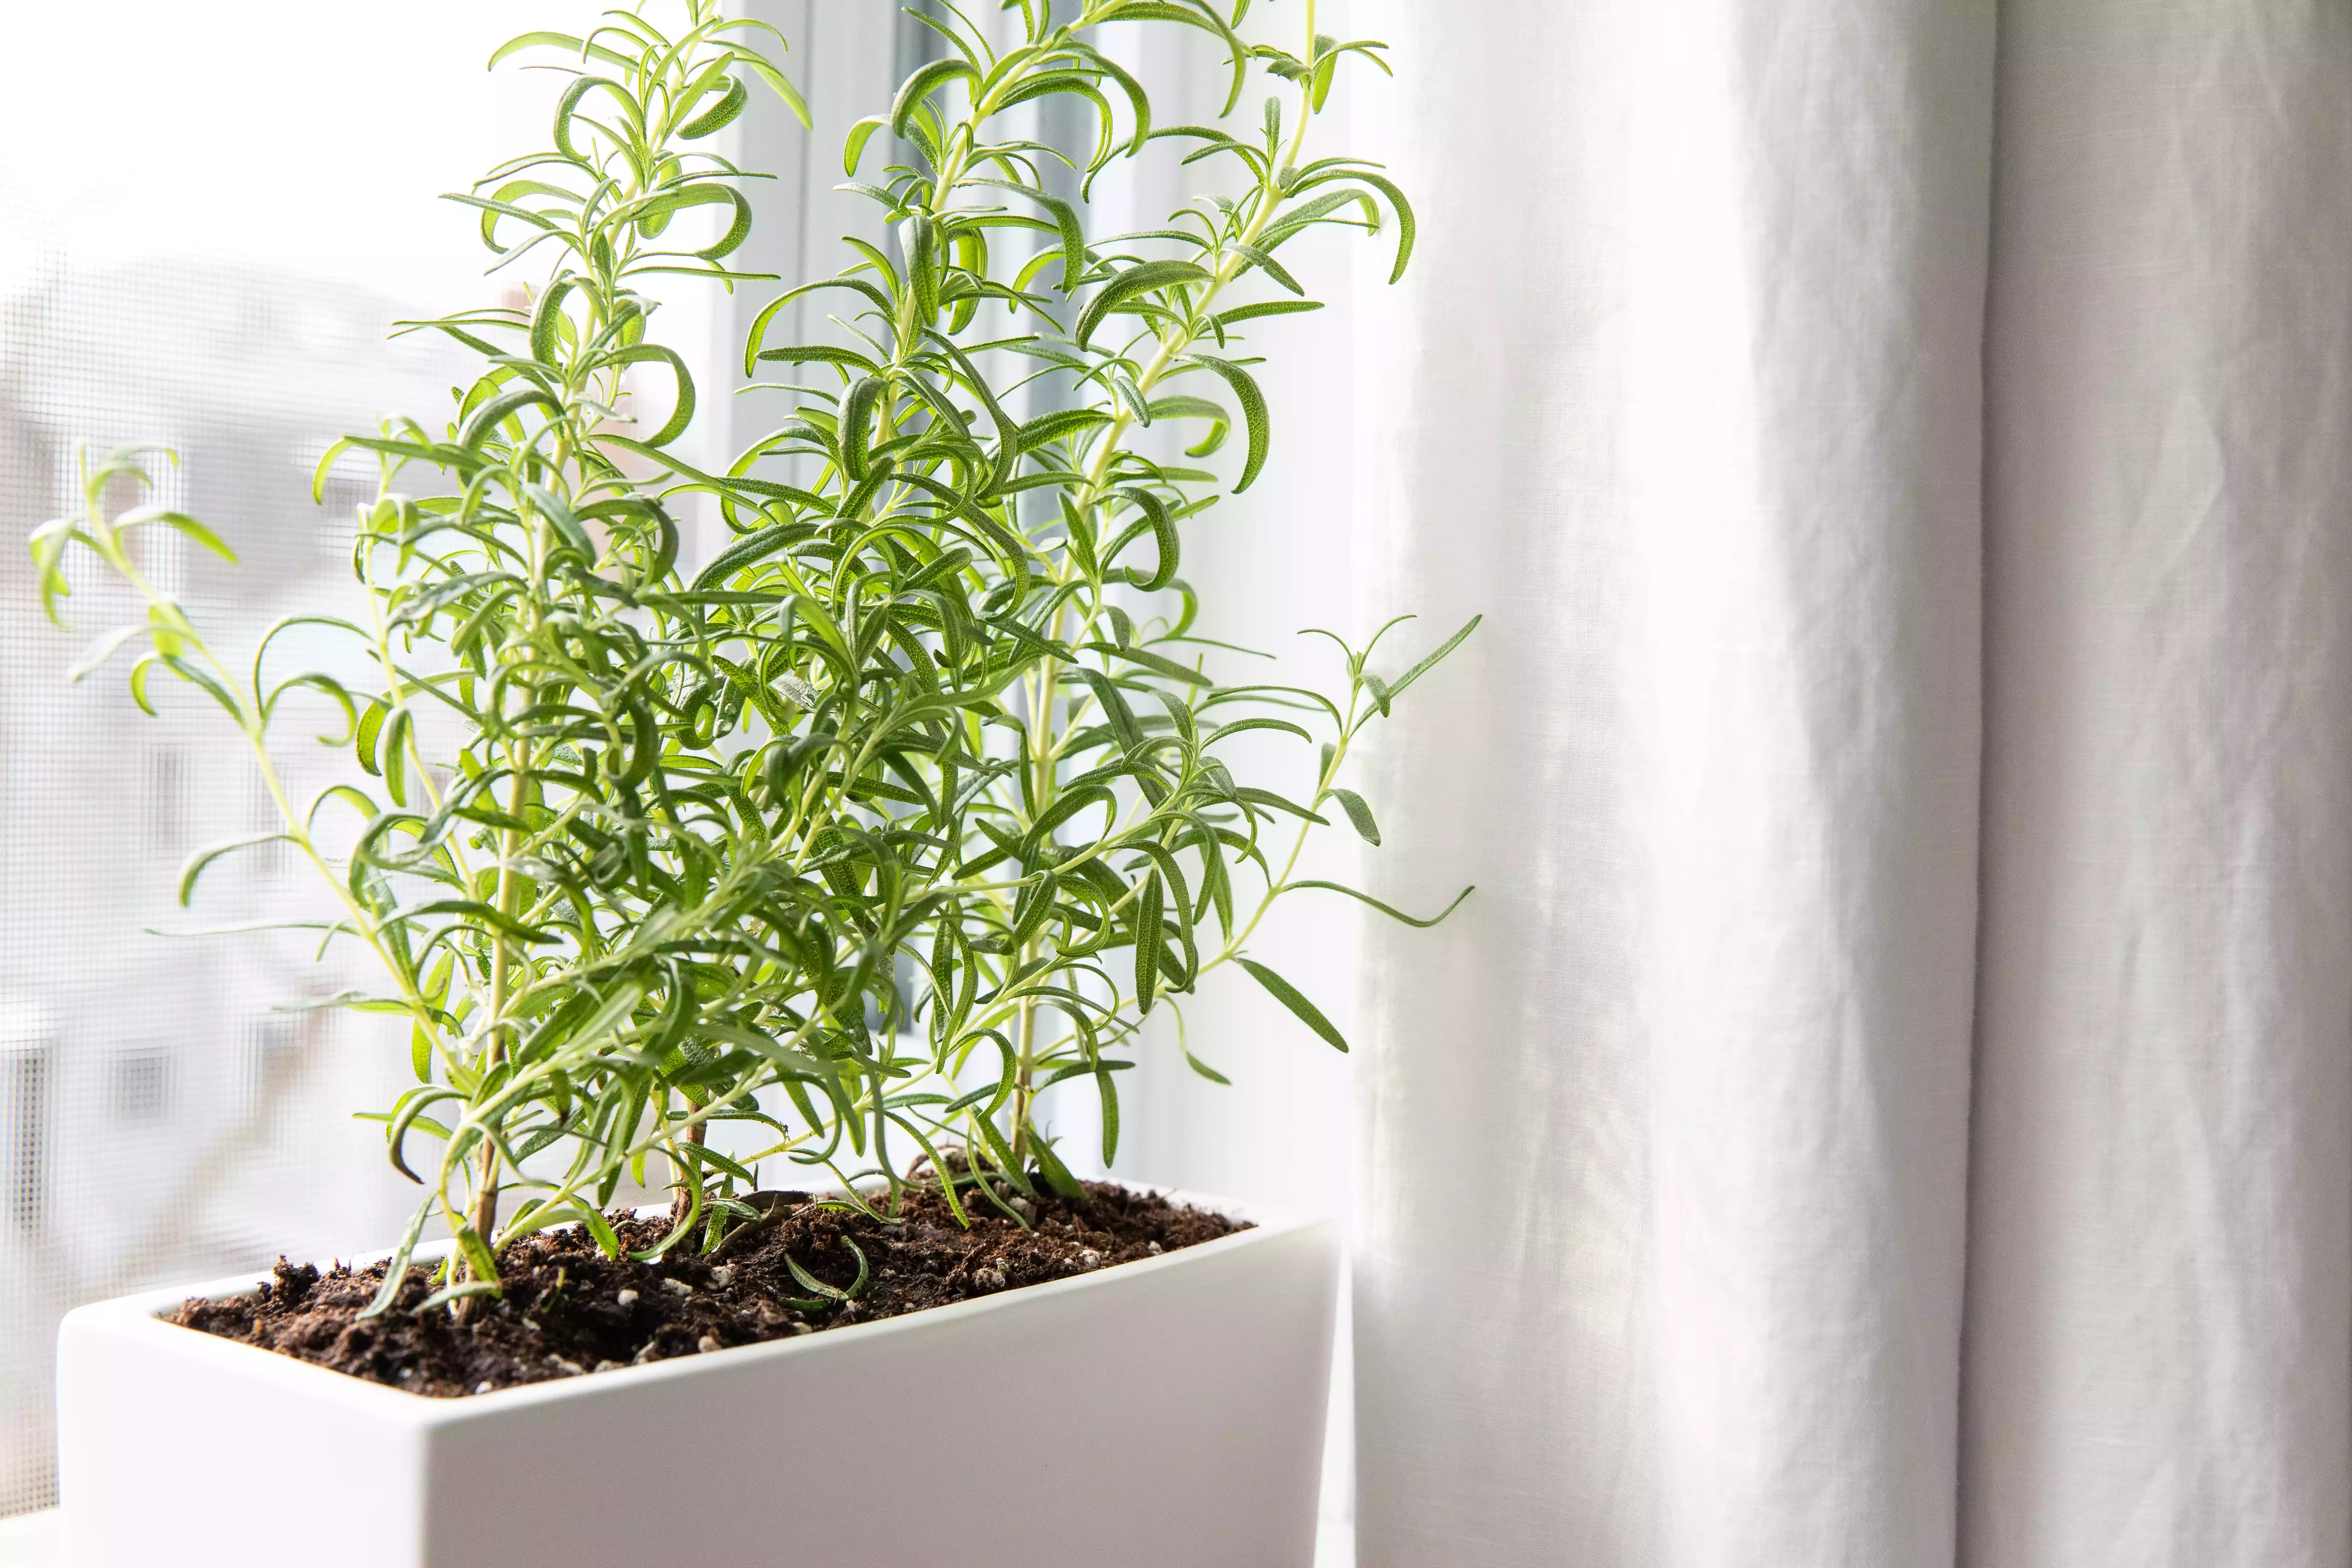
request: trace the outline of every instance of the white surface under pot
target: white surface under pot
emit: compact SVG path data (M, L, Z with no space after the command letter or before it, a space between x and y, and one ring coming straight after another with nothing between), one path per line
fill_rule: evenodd
M298 1542L349 1568L640 1568L646 1563L700 1561L744 1568L1302 1568L1314 1561L1318 1492L1339 1258L1334 1226L1174 1193L1172 1198L1255 1222L1255 1228L1147 1260L868 1324L453 1400L415 1395L163 1321L184 1299L249 1291L259 1277L142 1294L79 1309L64 1321L58 1347L60 1486L68 1568L244 1568L262 1543Z

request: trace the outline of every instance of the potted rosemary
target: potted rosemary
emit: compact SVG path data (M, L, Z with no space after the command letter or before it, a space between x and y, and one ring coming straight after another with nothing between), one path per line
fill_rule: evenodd
M1328 1226L1074 1177L1040 1107L1058 1083L1097 1096L1106 1165L1119 1138L1118 1079L1147 1026L1222 968L1265 988L1330 1046L1346 1046L1315 1005L1247 951L1269 908L1297 891L1366 896L1296 872L1306 835L1341 817L1377 844L1371 810L1339 781L1358 736L1473 628L1391 678L1336 637L1341 694L1223 681L1180 568L1185 523L1268 463L1272 424L1243 341L1252 322L1313 307L1279 252L1319 224L1391 232L1400 275L1413 245L1411 207L1374 165L1313 144L1337 70L1381 48L1318 35L1309 0L1295 50L1240 38L1244 0L1087 0L1073 20L1018 0L985 27L951 5L927 17L946 46L848 139L846 174L887 220L887 245L852 240L845 270L783 293L752 325L744 363L793 392L794 414L716 473L673 455L697 408L688 363L654 334L653 276L759 282L729 268L751 223L740 172L708 143L761 90L801 108L763 26L686 0L663 16L614 12L587 37L535 32L505 47L571 69L548 149L503 163L464 196L501 266L532 269L525 303L428 322L483 361L446 421L394 420L329 452L379 466L352 555L368 614L294 616L234 660L142 573L140 539L162 528L227 553L205 523L170 509L109 506L167 456L132 448L86 463L81 507L32 537L53 615L86 552L145 596L147 617L99 637L76 675L128 651L131 697L185 682L241 731L281 816L271 833L200 851L184 872L183 902L224 856L279 844L317 869L336 902L320 940L366 948L384 985L337 1002L405 1020L416 1085L375 1117L420 1202L388 1256L108 1302L70 1317L60 1341L61 1485L76 1563L223 1563L290 1530L366 1563L634 1562L686 1549L793 1563L1307 1562L1311 1544L1336 1259ZM1160 124L1144 88L1096 41L1118 20L1209 34L1231 61L1220 123ZM1229 175L1230 190L1139 236L1092 233L1082 192L1107 165L1164 140ZM310 801L289 794L273 725L303 700L332 704L352 775ZM1084 104L1099 132L1077 157L1024 136L1023 107L1055 95ZM1237 775L1227 742L1254 731L1286 736L1301 761L1287 792ZM678 516L692 497L730 531L711 560L682 563ZM787 343L771 330L804 296L835 304L831 342ZM369 679L289 662L322 632L351 641ZM1242 130L1223 128L1256 79L1276 89ZM612 1207L666 1171L667 1205ZM1002 1510L1003 1490L1044 1484L1052 1506Z

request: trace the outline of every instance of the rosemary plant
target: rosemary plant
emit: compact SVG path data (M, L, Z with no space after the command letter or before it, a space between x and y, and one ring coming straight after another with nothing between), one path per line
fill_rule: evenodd
M436 1215L457 1238L436 1301L498 1290L499 1247L564 1222L619 1245L602 1210L660 1154L675 1175L674 1225L654 1249L713 1244L741 1219L759 1161L784 1160L831 1174L845 1201L887 1210L908 1182L1019 1216L1019 1193L1076 1189L1038 1110L1053 1085L1089 1082L1101 1104L1104 1162L1119 1136L1118 1078L1154 1009L1177 1018L1199 984L1232 965L1344 1050L1339 1032L1247 946L1277 900L1315 889L1402 912L1297 868L1314 828L1343 815L1366 841L1381 840L1367 803L1339 782L1370 723L1471 631L1386 680L1337 636L1347 689L1336 698L1288 686L1223 683L1179 568L1186 521L1219 500L1225 482L1200 465L1241 434L1235 491L1268 461L1272 423L1241 330L1264 318L1318 308L1278 257L1323 224L1395 230L1394 274L1412 255L1412 212L1375 165L1311 145L1337 71L1382 47L1317 32L1307 0L1297 51L1244 42L1246 0L1087 0L1057 22L1050 0L919 15L945 41L884 113L859 122L845 158L854 188L876 203L895 243L854 240L841 274L789 290L757 318L745 365L781 367L796 412L718 474L670 455L697 407L682 356L651 338L644 279L691 273L732 288L751 176L699 146L742 110L753 84L801 101L760 45L716 0L677 0L675 30L613 11L585 37L536 32L508 44L571 70L551 147L492 170L464 202L502 268L537 260L524 308L479 310L428 326L480 354L484 368L439 429L409 418L338 444L382 469L352 564L371 613L293 616L234 664L141 572L140 530L171 528L226 555L217 536L184 514L105 503L117 481L144 482L148 448L88 464L79 513L33 538L53 616L67 590L64 558L87 549L139 591L146 619L104 634L74 668L142 642L130 685L143 708L158 670L214 701L249 743L282 821L268 835L210 847L189 862L183 902L220 857L267 842L290 845L340 901L321 943L355 941L388 977L385 994L336 999L408 1020L416 1086L380 1116L394 1164L425 1188L382 1297ZM1209 124L1159 125L1141 83L1095 40L1117 20L1199 30L1225 49L1229 116L1254 78L1276 91L1246 135ZM1084 179L1160 140L1229 173L1163 229L1095 236L1046 173L1060 163ZM323 694L354 776L299 802L273 760L273 721L298 690ZM286 668L273 655L283 632L323 626L363 649L371 682ZM1234 738L1270 731L1301 743L1303 789L1244 783L1224 759ZM1081 101L1099 133L1075 157L1022 130L1038 100ZM689 578L678 569L680 497L700 494L732 540ZM771 342L784 308L806 296L840 300L833 342ZM663 244L680 213L720 207L724 232L698 249ZM648 431L636 375L667 383L669 411ZM877 142L903 150L871 183L856 182Z

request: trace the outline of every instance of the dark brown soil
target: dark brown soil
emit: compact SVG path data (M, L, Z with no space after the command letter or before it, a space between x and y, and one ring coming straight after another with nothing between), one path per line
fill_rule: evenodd
M278 1264L273 1280L247 1297L185 1302L174 1321L420 1394L454 1397L870 1321L1147 1258L1245 1229L1242 1223L1109 1184L1088 1184L1083 1202L1040 1195L1027 1228L992 1211L960 1228L935 1190L910 1194L895 1225L799 1194L760 1194L766 1216L730 1234L711 1255L678 1248L651 1263L605 1258L583 1231L546 1231L509 1246L500 1260L502 1298L472 1297L462 1312L413 1310L432 1290L423 1268L412 1268L397 1305L372 1321L358 1318L383 1283L383 1264L359 1270ZM666 1234L666 1223L611 1216L625 1248L646 1249ZM867 1261L867 1279L851 1300L831 1300L794 1278L787 1258L832 1290L849 1292L859 1275L857 1252Z

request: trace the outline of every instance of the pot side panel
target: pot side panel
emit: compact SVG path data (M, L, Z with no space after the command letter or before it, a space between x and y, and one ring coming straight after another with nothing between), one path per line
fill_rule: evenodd
M59 1483L66 1568L155 1568L249 1563L270 1553L272 1543L334 1544L321 1554L345 1568L415 1568L421 1562L423 1449L419 1425L386 1415L406 1396L371 1387L351 1392L334 1385L351 1381L109 1305L75 1311L61 1324L58 1358Z
M1312 1558L1338 1264L1332 1227L1318 1224L997 1299L982 1310L949 1309L757 1351L732 1352L661 1378L616 1373L592 1397L496 1405L434 1426L427 1438L424 1560L436 1568L541 1563L595 1568L707 1559L738 1568L1308 1568Z

